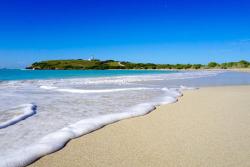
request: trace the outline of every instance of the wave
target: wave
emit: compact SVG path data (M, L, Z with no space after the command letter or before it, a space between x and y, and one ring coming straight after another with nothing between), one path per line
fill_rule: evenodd
M144 90L153 89L151 88L142 87L134 88L127 88L111 89L101 89L97 90L99 89L94 90L84 89L77 89L69 88L71 89L65 88L60 88L49 86L40 86L41 89L52 90L61 92L74 93L83 93L81 94L86 93L109 93L113 92L128 91Z
M64 86L66 82L67 85L73 85L75 86L84 85L128 85L133 84L138 82L151 81L173 80L180 79L185 79L198 78L216 76L216 75L221 73L225 73L225 71L189 71L187 72L183 71L183 72L164 74L145 75L123 76L102 77L90 78L73 78L62 79L40 80L31 80L9 81L3 81L3 83L1 83L1 86L5 86L10 87L17 86L19 87L25 85L35 84L39 84L40 86L47 85L52 85L52 88L54 85L59 86L57 85Z
M59 150L64 147L66 143L70 140L91 132L101 128L106 125L125 119L144 115L149 113L155 109L157 105L173 103L176 102L178 97L182 96L180 89L172 89L164 88L165 96L161 98L156 101L149 103L145 103L139 104L131 108L125 112L119 113L109 114L85 119L70 125L55 132L47 135L34 144L30 146L17 151L9 156L4 157L0 157L0 166L13 167L19 167L26 166L30 164L39 158Z
M17 107L10 109L6 111L0 112L1 113L0 120L0 129L7 128L7 127L17 123L35 114L36 112L36 105L32 104L24 104Z

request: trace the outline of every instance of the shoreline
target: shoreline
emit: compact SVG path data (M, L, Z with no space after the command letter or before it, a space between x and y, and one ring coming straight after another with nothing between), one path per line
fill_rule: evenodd
M221 68L208 68L192 69L175 69L173 68L169 69L165 68L161 69L74 69L70 70L60 69L31 69L22 68L18 69L0 69L1 70L18 70L37 71L87 71L94 70L98 71L113 70L144 70L148 71L152 70L153 71L157 70L176 71L219 71L231 71L236 72L234 71L243 72L250 72L250 68L229 68L225 69Z
M81 164L86 164L86 166L118 166L116 165L123 166L150 166L154 163L160 163L154 166L164 166L165 163L171 166L178 166L177 160L170 160L171 154L175 154L174 159L178 155L176 152L171 153L172 151L165 146L163 151L158 145L164 144L168 145L171 140L176 146L180 143L171 139L174 137L168 134L171 133L176 134L173 128L179 132L179 128L172 126L177 124L175 121L180 121L179 123L187 121L181 114L175 117L173 116L169 118L174 112L164 110L176 110L176 106L181 108L185 106L190 108L192 104L192 99L197 98L198 102L200 99L196 97L203 96L208 102L201 101L203 105L208 105L210 100L221 99L226 98L222 104L226 103L231 105L228 101L240 99L233 97L241 95L241 100L244 100L243 94L250 96L245 92L250 92L250 86L235 86L213 87L204 87L199 90L191 91L184 91L184 96L180 98L178 103L162 105L152 112L141 117L137 117L120 121L114 124L110 124L98 130L78 138L70 141L62 150L44 157L29 166L81 166ZM165 142L160 141L162 138L161 134L156 133L156 131L166 130L171 132L162 131L170 141L166 140ZM154 153L166 155L164 157L170 161L168 162L161 157L154 157ZM204 97L207 94L218 94L213 99ZM244 110L244 105L250 106L246 101L246 104L238 104L238 107L242 110ZM233 90L234 95L228 98L224 95ZM184 149L183 152L190 151L190 153L199 156L191 150ZM136 156L138 152L134 152L133 148L140 152L143 156L140 155ZM151 156L150 151L152 154L153 158L145 159L142 157ZM193 113L189 110L191 117L195 118L195 113ZM150 165L139 163L142 160L149 163ZM199 158L199 160L192 162L194 167L197 162L201 163ZM191 161L187 157L183 157L183 161ZM168 119L172 118L176 118L171 121L176 124L171 124ZM156 122L162 122L163 127L159 126ZM158 152L154 152L156 148L162 150ZM153 143L154 147L150 147L150 143ZM206 131L212 129L201 129ZM198 107L205 107L199 104ZM187 116L184 111L180 111ZM152 129L151 124L156 129ZM111 142L107 143L111 137ZM221 91L222 95L217 93ZM237 143L241 145L246 143ZM125 146L131 149L123 148ZM177 148L171 148L176 151ZM131 159L126 161L122 159ZM225 114L224 110L220 111ZM178 141L183 139L177 138ZM180 116L184 120L179 119ZM248 144L250 140L248 137ZM246 163L250 164L248 160ZM194 131L190 131L191 134ZM209 138L211 136L205 136ZM206 153L202 152L200 153L204 154ZM228 163L223 161L222 163ZM141 139L142 143L139 142ZM119 164L120 162L124 165Z

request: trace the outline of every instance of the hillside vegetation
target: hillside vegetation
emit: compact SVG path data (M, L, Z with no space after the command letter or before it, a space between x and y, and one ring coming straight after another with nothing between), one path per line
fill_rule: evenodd
M237 62L232 62L224 63L220 64L215 62L211 62L206 65L198 64L162 64L144 63L140 63L122 62L111 60L101 61L96 59L92 60L85 60L80 59L76 60L53 60L37 62L34 63L30 66L26 68L28 69L43 70L85 70L94 69L98 70L113 69L214 69L212 68L218 69L239 68L250 68L250 62L244 60Z

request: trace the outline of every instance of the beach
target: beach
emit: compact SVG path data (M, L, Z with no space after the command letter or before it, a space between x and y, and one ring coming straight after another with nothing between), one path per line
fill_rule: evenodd
M0 153L0 167L166 167L243 167L250 166L250 21L250 0L227 1L223 0L213 1L173 1L161 0L143 1L139 0L111 1L62 0L58 1L6 0L0 4L0 35Z
M202 88L198 90L184 91L184 96L180 97L177 103L159 106L156 110L144 116L123 120L106 126L98 130L78 138L70 141L63 149L59 151L41 158L30 166L35 167L40 167L45 166L52 167L75 166L99 167L114 166L134 166L138 167L153 166L216 166L250 166L250 162L249 158L250 152L250 114L249 110L250 106L250 86L226 86L222 87L214 87Z
M250 73L250 69L248 68L243 68L239 69L227 69L230 71L243 72L245 72Z

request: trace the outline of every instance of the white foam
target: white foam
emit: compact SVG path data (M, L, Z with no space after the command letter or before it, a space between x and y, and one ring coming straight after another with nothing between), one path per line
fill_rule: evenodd
M80 121L70 125L55 132L47 135L34 144L30 146L17 151L9 156L0 157L0 166L11 167L20 167L28 165L36 160L41 157L57 151L63 147L70 140L88 133L98 129L106 125L125 119L144 115L154 110L156 105L173 103L177 101L177 97L181 96L181 92L177 89L169 89L165 88L164 90L166 94L163 98L161 98L154 102L149 103L145 103L139 104L131 108L126 112L110 114L98 116L86 119Z
M60 92L75 93L82 93L80 94L89 93L108 93L115 92L126 91L130 91L143 90L152 89L150 88L143 87L131 88L127 88L105 89L98 89L94 90L84 89L80 89L64 88L60 88L48 86L40 86L40 88L48 90L52 90Z
M180 90L195 90L199 88L195 87L189 87L181 85L180 88Z
M5 128L9 126L17 123L35 114L36 112L36 105L32 104L24 104L16 107L0 113L1 114L0 121L4 120L2 121L4 122L0 122L0 129Z
M144 115L151 111L156 107L150 104L141 104L131 109L133 111L121 113L106 115L88 119L83 120L71 125L56 132L50 134L44 137L39 141L31 146L17 152L16 152L10 156L6 157L0 157L0 166L11 167L16 167L25 166L29 164L39 158L46 155L56 151L60 149L70 140L100 128L108 124L110 124L123 119Z
M181 93L180 89L174 88L169 88L171 89L164 87L166 88L162 88L162 90L166 92L168 94L173 97L178 97L182 96L182 91Z
M19 87L23 85L28 85L32 84L36 85L39 84L44 89L54 89L52 88L59 86L57 85L64 86L65 86L65 84L73 86L78 85L111 85L109 84L118 85L128 85L133 84L137 82L152 81L172 80L181 79L187 79L194 78L209 77L214 76L221 73L226 71L189 71L187 72L183 71L185 72L171 73L164 74L142 75L126 76L108 77L86 78L80 78L64 79L42 80L35 80L13 81L6 81L0 86L15 87Z
M57 87L47 86L40 86L41 89L52 90L53 89L57 89Z

